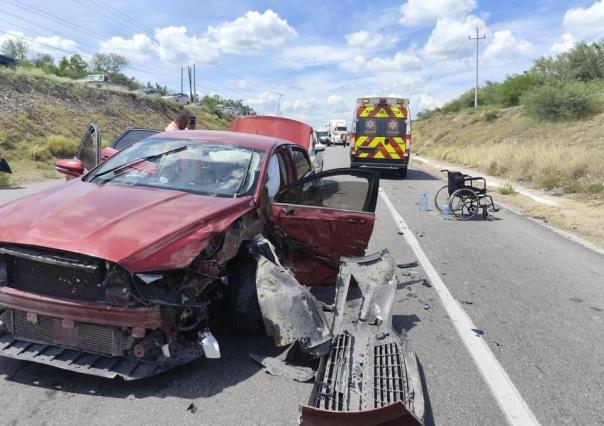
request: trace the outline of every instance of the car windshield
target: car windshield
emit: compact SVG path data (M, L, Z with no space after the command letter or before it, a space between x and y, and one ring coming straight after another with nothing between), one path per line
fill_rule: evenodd
M114 184L155 188L181 191L204 195L227 197L233 197L252 194L256 188L264 156L262 151L207 141L153 138L140 141L123 150L108 160L86 177L86 181L101 184ZM156 157L140 162L136 160L152 156Z
M338 126L337 128L336 126L336 131L345 131L347 130L345 126L344 127Z
M317 132L317 136L321 137L323 136L327 136L327 131L317 131L316 134Z

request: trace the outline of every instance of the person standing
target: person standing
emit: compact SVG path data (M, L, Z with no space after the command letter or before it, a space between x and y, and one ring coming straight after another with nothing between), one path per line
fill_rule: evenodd
M187 111L185 111L178 115L165 129L165 131L171 131L184 130L187 128L191 114Z

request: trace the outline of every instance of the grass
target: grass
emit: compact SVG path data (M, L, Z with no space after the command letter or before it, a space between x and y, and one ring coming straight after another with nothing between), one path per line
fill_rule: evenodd
M4 173L0 173L0 189L5 189L10 187L11 186L11 182L10 175Z
M567 192L602 195L601 187L604 180L604 114L599 114L587 120L561 123L537 122L521 115L518 108L499 109L497 119L487 124L483 120L475 121L475 115L464 112L453 115L437 115L414 123L414 150L419 154L482 170L490 174L514 181L525 182L539 188L547 189L560 188Z
M517 193L511 183L507 182L508 183L505 183L497 189L498 192L503 195L513 195Z
M25 69L19 68L15 70L0 68L0 93L11 100L6 104L9 112L0 114L0 154L10 162L14 174L10 177L15 185L46 179L48 175L54 175L53 166L56 159L73 156L84 129L90 123L96 123L101 131L103 147L109 145L113 139L127 128L136 127L162 129L184 109L181 105L156 97L143 96L106 86L99 88L76 81L43 73L40 69ZM197 129L226 129L230 123L215 114L206 107L186 106L197 118Z

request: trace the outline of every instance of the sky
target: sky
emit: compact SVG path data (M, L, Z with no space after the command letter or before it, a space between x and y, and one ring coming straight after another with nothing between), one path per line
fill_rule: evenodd
M435 108L474 87L476 42L467 38L478 31L485 39L479 41L479 81L502 81L506 75L525 71L537 57L552 55L568 50L578 41L595 41L604 37L604 0L507 0L428 0L336 1L294 0L284 1L174 0L170 1L116 0L0 0L0 43L9 38L20 37L27 42L32 53L49 53L57 58L79 52L87 60L96 52L119 53L131 61L125 72L143 82L157 82L179 92L181 66L196 64L198 93L244 100L260 114L274 114L281 97L281 114L320 127L329 119L351 119L356 98L366 96L396 96L410 99L412 112Z

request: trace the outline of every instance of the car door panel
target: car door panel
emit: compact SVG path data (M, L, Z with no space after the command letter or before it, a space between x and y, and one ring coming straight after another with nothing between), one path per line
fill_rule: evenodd
M272 221L287 237L289 245L292 250L291 262L298 279L305 284L323 284L332 283L338 271L340 258L344 256L360 256L364 254L373 230L379 178L375 172L346 169L337 169L313 175L288 186L276 196L272 208Z

